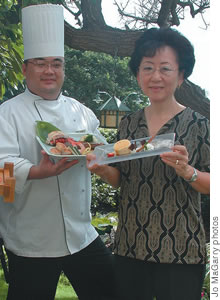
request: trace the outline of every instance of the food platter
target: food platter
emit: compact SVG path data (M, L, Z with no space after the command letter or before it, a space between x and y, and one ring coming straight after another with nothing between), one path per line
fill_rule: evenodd
M47 154L53 158L57 158L59 159L67 157L70 160L76 159L78 160L85 159L86 155L60 155L51 153L50 151L53 146L47 144L43 142L42 141L39 137L40 136L36 136L37 141L38 141L42 148ZM68 136L72 138L76 141L79 141L81 137L85 135L85 133L67 133ZM104 141L105 140L100 140L100 137L94 134L92 135L95 136L100 143L103 143ZM90 134L89 132L88 134Z
M97 146L101 145L106 144L105 138L100 135L95 134L90 132L78 132L68 133L60 131L60 129L56 127L52 124L44 121L36 121L36 138L41 147L44 149L47 154L53 158L61 159L66 157L70 160L76 159L79 160L85 158L87 153L93 150Z
M148 144L153 146L148 148L150 149L149 150L145 150L138 152L133 151L132 153L124 155L109 157L109 153L114 153L114 144L103 145L101 146L97 146L93 152L96 158L93 160L91 160L89 166L93 166L96 163L100 165L107 164L124 161L147 157L158 155L165 152L169 152L173 151L170 149L174 146L175 134L176 133L170 133L168 134L164 134L155 136L153 140ZM139 147L144 144L143 143L143 142L147 142L152 137L145 137L140 139L130 140L131 144L135 144L138 148Z

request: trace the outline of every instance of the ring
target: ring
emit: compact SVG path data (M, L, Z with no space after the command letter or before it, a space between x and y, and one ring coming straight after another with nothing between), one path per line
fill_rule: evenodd
M176 161L176 165L178 165L179 164L179 160L177 159Z

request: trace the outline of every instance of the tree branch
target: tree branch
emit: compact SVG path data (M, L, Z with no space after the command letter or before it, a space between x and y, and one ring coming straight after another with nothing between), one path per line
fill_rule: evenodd
M87 50L106 53L114 56L116 49L118 57L125 57L130 56L134 48L135 43L136 39L144 32L139 30L135 31L131 30L122 30L114 28L108 26L96 28L95 32L92 28L84 29L76 29L71 26L65 21L65 44L71 48L78 50Z
M204 116L208 119L210 119L210 102L208 98L206 96L204 90L203 90L197 85L188 80L185 80L179 89L176 90L175 96L178 102L186 106L190 107Z
M195 10L194 7L193 3L190 1L185 2L179 1L176 3L184 9L185 7L189 7L190 9L190 13L193 18L194 18L196 14L201 13L205 10L209 8L210 8L210 4L209 0L206 1L200 5L199 4L199 8Z
M162 0L161 4L161 8L158 16L157 22L160 27L167 27L168 25L168 20L171 8L173 4L173 1L175 0Z
M103 27L107 26L104 19L102 12L101 4L102 0L85 0L81 1L81 8L83 20L83 29L89 29Z

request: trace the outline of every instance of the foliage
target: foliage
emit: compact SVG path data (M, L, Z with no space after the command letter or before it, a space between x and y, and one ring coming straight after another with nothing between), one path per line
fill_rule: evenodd
M23 78L21 68L23 54L21 25L19 22L19 14L18 7L15 1L9 0L2 0L0 4L0 100L2 100L4 95L6 91L12 91L20 81L21 83Z
M206 242L208 243L210 240L210 195L206 195L201 195L201 206L202 216L204 224L205 231L206 235Z
M110 144L115 142L116 140L117 129L112 129L100 128L100 130L101 134L105 137L106 141Z
M116 212L118 207L119 191L119 189L115 189L113 188L108 184L102 181L96 174L92 174L92 199L91 210L94 217L97 213L101 213ZM106 139L108 143L114 143L114 142L116 138L116 129L103 129L103 128L99 130Z
M92 225L97 228L101 227L100 226L108 224L109 225L113 226L117 226L117 213L113 212L111 212L106 214L97 213L92 219Z
M57 3L53 3L58 1L55 1L53 0L53 1L37 0L22 0L22 7L24 7L32 5L36 5L50 3L55 4Z
M210 298L210 245L208 242L206 246L207 250L207 257L206 270L205 277L202 289L202 295L201 300L209 300Z
M113 188L108 184L102 181L97 175L93 174L92 177L92 199L91 210L93 215L96 215L97 212L106 213L106 212L117 211L119 193L118 190Z
M0 262L0 299L6 299L8 287L8 285L5 280L4 277L4 276L3 272L2 267Z
M142 95L135 79L128 69L128 58L121 59L120 57L113 58L112 56L102 53L97 53L89 51L85 51L73 50L65 46L65 80L63 88L65 94L75 98L95 111L103 103L96 103L95 99L98 91L103 91L116 96L121 100L125 99L130 94L134 92L141 95L139 96L143 102L141 105L143 105L147 102L147 98ZM140 108L140 104L135 103L134 96L129 103L125 103L133 110L136 110ZM102 98L103 102L107 100L107 98Z

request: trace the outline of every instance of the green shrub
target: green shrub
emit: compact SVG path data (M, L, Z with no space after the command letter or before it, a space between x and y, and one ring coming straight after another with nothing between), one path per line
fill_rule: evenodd
M93 215L96 215L97 213L98 212L102 214L110 212L116 212L118 207L119 189L115 189L108 184L102 181L98 175L92 174L92 199L91 210ZM100 131L102 134L106 139L108 143L114 143L116 138L116 129L107 129L101 128Z
M101 133L106 139L109 144L114 143L116 140L117 129L112 129L100 128L100 131Z
M202 290L202 295L201 300L209 300L210 298L210 245L208 242L206 245L207 252L207 256L206 271L205 277Z
M97 212L102 213L114 212L117 211L118 205L119 190L112 187L108 184L102 181L97 175L93 174L92 175L92 198L91 211L94 216Z

